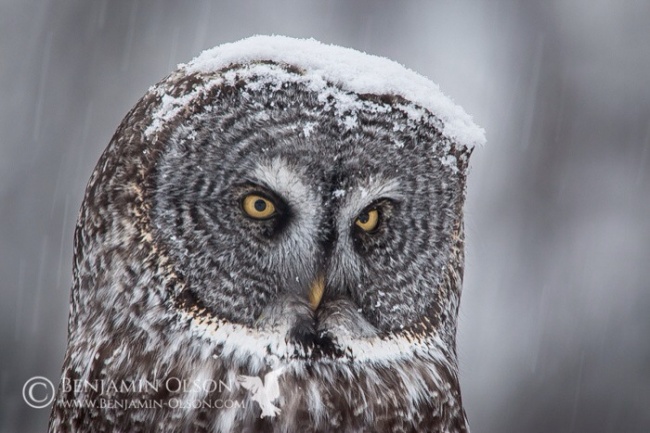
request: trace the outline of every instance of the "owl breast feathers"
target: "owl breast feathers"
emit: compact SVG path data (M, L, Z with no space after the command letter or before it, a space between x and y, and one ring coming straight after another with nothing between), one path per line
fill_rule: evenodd
M74 279L67 353L50 423L50 432L467 432L468 428L460 394L455 346L456 323L463 276L463 207L468 159L473 147L484 142L483 132L429 80L389 60L313 41L276 37L256 37L208 50L150 89L126 116L100 160L88 184L75 235Z

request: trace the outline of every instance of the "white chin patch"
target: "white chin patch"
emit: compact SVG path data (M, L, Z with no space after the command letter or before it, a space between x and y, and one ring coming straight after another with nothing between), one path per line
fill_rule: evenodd
M286 337L288 329L277 329L273 332L254 329L246 326L215 319L209 320L182 311L182 319L189 319L191 332L196 336L210 343L219 357L231 358L239 365L248 365L255 371L267 366L274 368L284 365L309 361L309 354L301 347L290 343ZM386 338L376 337L360 338L354 337L347 333L335 336L334 340L343 355L338 358L320 358L324 362L391 364L396 361L412 359L416 355L421 358L443 362L447 359L444 342L436 335L417 335L409 333L395 334Z

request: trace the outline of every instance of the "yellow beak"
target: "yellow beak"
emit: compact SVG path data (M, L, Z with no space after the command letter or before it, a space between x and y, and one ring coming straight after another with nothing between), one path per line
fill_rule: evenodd
M309 295L309 299L310 305L313 310L317 309L321 301L324 291L325 285L324 276L320 274L312 283L310 288Z

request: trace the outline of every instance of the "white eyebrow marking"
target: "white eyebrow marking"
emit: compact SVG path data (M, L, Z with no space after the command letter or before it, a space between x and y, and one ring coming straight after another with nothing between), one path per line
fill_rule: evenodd
M290 201L305 202L313 198L308 187L304 183L300 174L293 170L286 161L280 158L276 158L267 162L258 164L252 171L253 177L259 182L274 192Z
M370 178L366 183L358 187L347 190L345 196L345 200L340 213L341 218L340 221L340 229L346 229L351 221L370 204L379 199L384 198L398 200L403 197L400 182L396 179L387 180Z
M294 211L294 219L300 229L292 233L296 241L301 244L309 241L318 230L320 206L320 198L305 181L306 177L301 169L291 165L282 158L278 157L268 161L259 163L252 170L251 180L267 188L284 199Z

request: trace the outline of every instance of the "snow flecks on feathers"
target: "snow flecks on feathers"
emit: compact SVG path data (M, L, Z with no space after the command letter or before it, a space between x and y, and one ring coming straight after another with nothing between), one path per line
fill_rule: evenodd
M297 39L279 36L256 36L233 43L225 44L206 51L186 65L179 65L189 73L197 72L208 73L222 69L234 63L250 63L267 61L295 66L303 70L303 74L312 81L315 89L323 88L326 80L343 89L357 94L396 95L413 102L429 111L443 121L443 134L461 143L470 148L476 145L482 145L485 141L483 129L475 125L464 110L443 94L435 83L398 63L382 57L367 54L351 49L321 43L312 39Z
M62 379L152 380L174 378L200 382L214 378L235 385L239 376L261 378L278 369L284 372L269 384L281 388L274 431L294 431L307 421L313 431L359 431L371 425L378 431L410 431L436 423L437 431L466 432L457 377L455 334L463 266L462 208L466 171L472 146L483 142L482 131L431 82L389 60L309 41L259 37L208 51L152 88L126 117L97 166L88 186L75 237L75 261L69 344ZM259 408L252 404L239 411L144 411L134 414L85 408L72 411L60 401L53 408L52 428L75 431L79 418L94 417L94 431L135 431L139 425L166 431L232 431L259 425ZM296 211L274 254L255 255L261 249L238 248L250 233L233 204L241 191L228 187L244 179L280 195ZM381 273L364 267L349 228L365 208L386 199L386 216L402 202L422 212L402 212L410 218L392 220L405 240L375 257L383 261ZM329 287L342 297L326 300L315 319L302 293L319 269L322 235L328 230L338 234ZM236 387L219 397L252 401L245 389ZM190 407L205 395L173 393L162 399L181 398ZM294 330L307 330L307 339L295 338ZM426 230L421 220L436 222L436 229ZM270 398L266 414L277 403Z
M345 114L345 125L352 128L356 119L354 114L366 101L359 100L355 95L395 96L410 102L401 108L415 121L419 121L424 109L440 120L440 129L444 136L471 150L475 146L485 144L484 130L476 125L468 114L440 91L439 86L421 75L391 60L346 48L323 44L312 39L299 39L277 36L256 36L233 43L225 44L205 51L189 63L179 65L178 74L214 77L189 92L176 97L170 96L163 87L154 89L161 98L161 105L153 116L154 120L144 133L151 138L167 120L172 118L182 110L185 105L199 94L221 83L232 84L255 76L259 78L247 84L252 91L266 85L279 87L288 82L301 82L317 94L320 101L324 103L336 102L333 107L338 115ZM288 66L291 71L276 65ZM384 105L377 109L386 109Z

